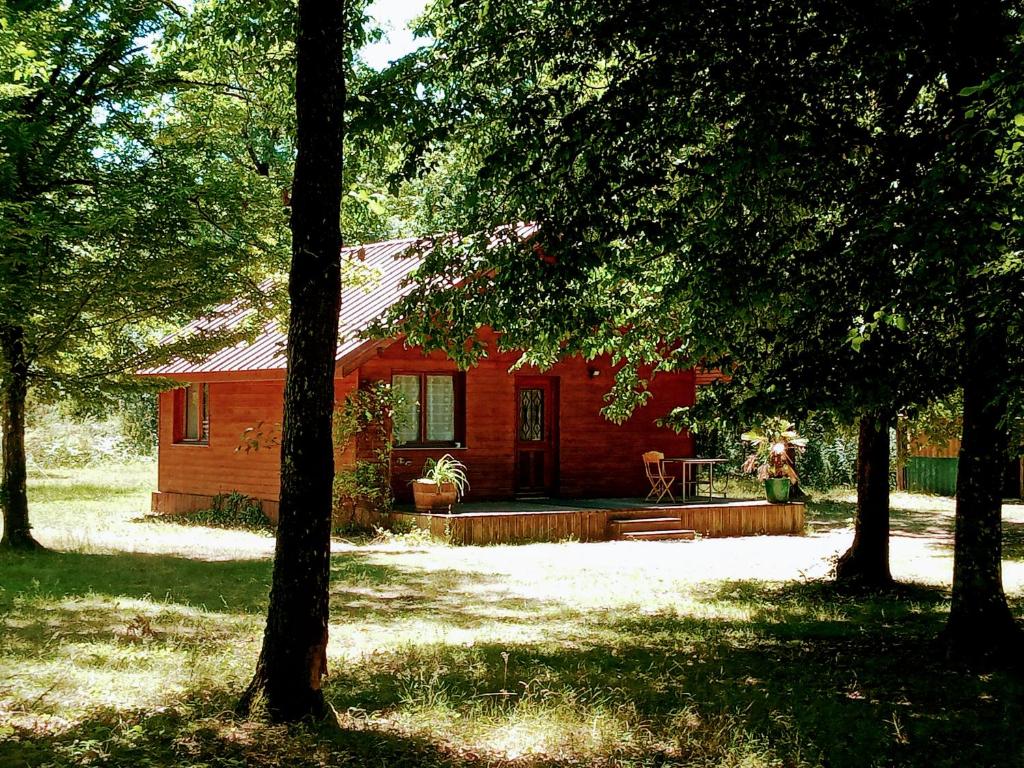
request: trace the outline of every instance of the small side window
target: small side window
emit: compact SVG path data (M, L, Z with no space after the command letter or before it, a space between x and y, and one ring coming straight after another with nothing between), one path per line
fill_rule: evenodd
M175 443L183 443L208 444L209 422L208 404L209 400L209 384L191 384L174 391L174 403Z

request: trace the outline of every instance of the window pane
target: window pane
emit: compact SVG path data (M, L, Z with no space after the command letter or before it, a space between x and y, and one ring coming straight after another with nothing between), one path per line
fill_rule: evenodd
M395 414L393 431L396 444L411 442L416 442L420 440L420 409L419 376L401 375L395 375L392 379L393 388L403 401Z
M446 375L430 375L426 377L427 441L454 441L454 414L455 402L453 377Z
M209 384L204 383L201 387L202 401L202 411L201 432L200 439L207 442L209 438Z
M184 438L190 440L196 440L199 438L200 412L200 401L199 388L193 385L191 385L185 388L185 405Z

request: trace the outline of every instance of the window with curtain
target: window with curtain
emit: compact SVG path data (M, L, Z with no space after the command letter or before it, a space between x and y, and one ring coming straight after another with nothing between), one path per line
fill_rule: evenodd
M191 384L174 392L175 442L184 443L197 443L204 444L208 443L209 429L209 384Z
M414 374L395 374L392 378L392 388L401 395L403 402L395 418L394 435L396 445L454 445L463 441L461 433L464 410L464 402L461 374L418 373Z
M393 434L396 445L420 442L420 377L416 375L395 375L392 379L392 388L400 398L400 408L395 413Z

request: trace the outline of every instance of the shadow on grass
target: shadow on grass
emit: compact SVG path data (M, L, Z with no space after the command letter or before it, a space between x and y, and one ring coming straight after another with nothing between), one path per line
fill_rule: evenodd
M1002 552L1004 560L1011 560L1015 561L1024 560L1024 523L1020 522L1010 521L1004 519L1002 525L1003 536L1002 543Z
M205 637L214 643L232 631L241 631L246 622L259 622L267 608L272 572L271 560L202 560L170 555L130 553L102 554L44 551L0 558L0 632L6 657L34 660L39 647L59 638L61 643L121 643L131 640L133 623L148 633L151 621L153 634L145 639L171 646L201 646ZM353 551L331 556L331 610L333 623L370 622L384 624L418 620L466 629L496 622L531 621L560 612L560 604L544 605L491 592L494 576L454 570L428 572L375 561L377 552Z
M890 511L890 522L892 534L912 537L933 538L940 540L948 539L952 534L954 519L952 515L938 508L921 508L909 509L893 506ZM808 526L814 531L824 532L852 527L856 512L856 502L833 499L824 499L808 503Z
M892 535L934 540L933 548L952 553L953 548L953 532L955 520L953 515L938 508L910 509L892 507L890 521ZM852 502L830 499L811 502L808 506L807 523L810 532L823 533L852 527L857 505ZM1024 560L1024 523L1004 518L1002 523L1003 535L1003 559L1013 561Z
M284 727L242 722L225 713L236 698L233 693L206 691L190 697L207 703L178 709L170 708L158 713L104 709L94 710L88 718L66 729L57 724L43 727L27 722L0 727L0 765L57 768L77 768L84 765L117 766L127 768L164 766L177 768L267 766L298 768L321 768L325 766L387 766L397 768L482 768L494 765L492 761L464 755L426 738L372 729L345 717L340 730L329 730L313 726Z
M867 598L841 594L829 586L815 583L775 589L746 581L710 588L704 597L728 614L704 618L670 613L650 615L593 612L580 618L578 633L540 643L418 646L377 655L369 665L345 667L328 690L339 709L457 713L458 720L522 727L525 720L563 722L567 742L585 742L601 717L612 717L622 739L591 759L632 765L740 763L753 750L759 758L749 764L857 766L872 765L1017 765L1024 754L1024 736L1018 726L1024 716L1024 682L1017 671L980 675L947 666L935 638L944 624L947 596L943 590L908 586L895 596Z
M941 589L909 585L893 595L856 596L816 582L775 587L753 582L727 582L697 590L694 611L645 614L636 609L578 611L566 605L519 600L498 602L508 612L533 611L538 623L556 616L567 619L541 641L520 643L410 644L333 666L326 693L344 717L341 733L329 734L240 723L227 714L238 692L216 688L176 695L162 710L146 712L94 709L68 727L29 715L0 718L0 765L217 766L436 766L441 767L611 765L821 765L858 767L869 765L1018 765L1024 754L1024 684L1017 672L974 674L946 666L934 641L945 617L947 594ZM465 593L440 603L449 589L476 584L484 575L410 572L365 562L360 555L335 557L336 607L371 588L384 599L370 616L364 606L347 607L374 622L422 611L453 622L460 603L464 621L485 613L491 601ZM498 736L544 747L515 758L488 749ZM389 604L387 589L422 590L420 602Z
M825 499L809 501L806 507L806 522L807 528L810 532L821 533L846 529L852 527L857 504L850 502L825 498Z
M248 613L265 610L272 564L269 560L201 560L169 555L134 553L96 554L72 552L44 551L37 553L5 556L0 562L0 608L17 598L25 602L50 602L62 599L95 596L147 599L222 612Z

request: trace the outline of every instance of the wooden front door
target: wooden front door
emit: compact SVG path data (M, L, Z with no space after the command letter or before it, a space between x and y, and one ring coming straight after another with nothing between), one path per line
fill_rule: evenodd
M558 468L558 379L553 377L516 376L516 441L515 445L516 465L516 493L520 496L548 496L557 493Z

